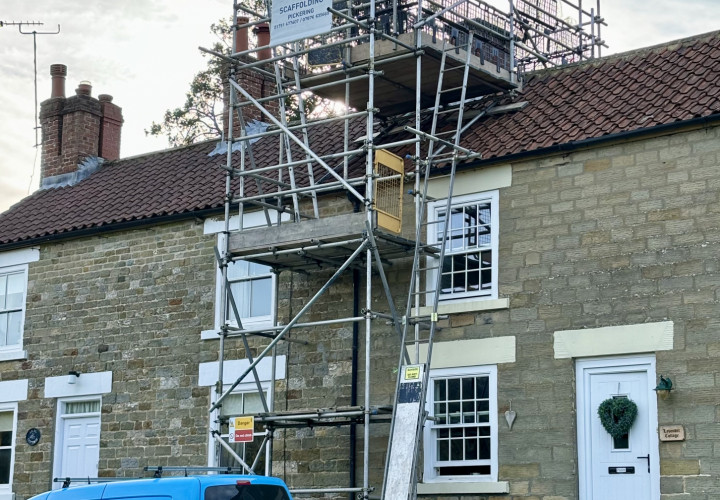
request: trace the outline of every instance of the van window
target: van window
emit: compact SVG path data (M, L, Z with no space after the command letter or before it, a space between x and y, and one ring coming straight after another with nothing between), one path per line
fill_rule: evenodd
M257 484L238 484L234 485L229 485L211 486L206 489L204 500L290 500L286 490L282 487L277 485Z

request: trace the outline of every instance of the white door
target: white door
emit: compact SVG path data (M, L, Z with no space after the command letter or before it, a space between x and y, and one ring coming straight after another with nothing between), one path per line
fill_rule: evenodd
M64 418L63 432L62 461L60 477L71 477L75 478L88 477L98 477L98 472L100 425L100 416L84 416L82 417L68 417Z
M657 403L654 388L655 371L654 358L648 357L595 360L582 360L577 362L578 418L578 438L580 493L581 500L659 500L659 465L657 423ZM615 440L602 426L598 413L598 407L607 398L628 398L637 404L638 412L634 423L627 435Z

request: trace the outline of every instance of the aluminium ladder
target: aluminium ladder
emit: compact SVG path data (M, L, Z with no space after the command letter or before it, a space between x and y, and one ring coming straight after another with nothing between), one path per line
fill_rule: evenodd
M449 224L444 223L443 218L431 223L425 222L428 199L428 187L432 165L442 161L450 161L450 179L445 210L445 221L451 209L456 168L459 160L479 156L460 146L461 133L467 128L463 126L463 113L466 94L473 36L470 32L466 48L466 60L464 65L447 67L447 54L451 51L457 51L457 47L443 45L430 135L412 130L429 140L427 159L424 163L424 179L415 237L415 249L404 324L397 381L395 406L391 425L382 496L383 500L404 500L416 497L415 478L419 445L426 416L424 401L427 393L433 342L437 327L439 301L446 247L445 243L427 244L422 243L423 236L439 224L442 235L440 242L447 241ZM412 310L416 309L422 295L431 295L432 311L429 317L411 317ZM437 134L439 115L457 113L455 127L447 132ZM463 70L462 85L458 88L445 88L443 77L447 72ZM441 103L445 94L461 91L460 100L452 106L443 107ZM434 285L426 291L420 290L421 277L425 272L434 273ZM420 326L430 323L425 338L420 338ZM435 265L422 267L421 261L424 256L429 260L435 260ZM444 158L439 155L446 146L452 149ZM413 326L414 338L408 340L409 326ZM420 351L420 344L427 345L424 357ZM449 140L440 139L438 135L450 135ZM441 146L435 151L435 142ZM461 158L459 152L466 153Z

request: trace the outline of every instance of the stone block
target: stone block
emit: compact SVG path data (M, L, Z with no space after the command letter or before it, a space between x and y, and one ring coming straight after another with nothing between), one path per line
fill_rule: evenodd
M524 479L532 479L540 476L540 463L528 463L526 464L510 464L500 465L499 470L499 476L501 480Z
M698 475L700 472L700 465L699 460L662 459L660 465L661 475L666 476L679 476Z

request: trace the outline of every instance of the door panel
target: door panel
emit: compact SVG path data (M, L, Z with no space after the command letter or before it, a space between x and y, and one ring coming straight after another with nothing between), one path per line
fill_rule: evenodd
M646 457L649 453L649 438L647 378L646 373L632 373L623 372L610 374L590 374L590 407L595 413L591 421L591 440L592 496L593 500L650 500L650 476L647 459L637 457ZM635 402L638 408L638 413L627 439L614 440L604 428L597 413L597 409L604 400L610 398L626 397Z
M582 360L577 362L578 418L578 440L580 487L580 500L656 500L659 496L659 460L657 438L657 404L652 386L655 376L654 357L599 360ZM630 398L637 406L638 412L632 427L626 436L616 440L605 430L598 415L598 407L607 398Z
M63 436L61 477L97 477L98 473L100 416L89 416L87 417L68 418L64 419Z

